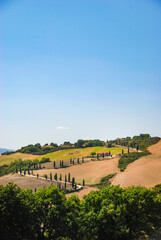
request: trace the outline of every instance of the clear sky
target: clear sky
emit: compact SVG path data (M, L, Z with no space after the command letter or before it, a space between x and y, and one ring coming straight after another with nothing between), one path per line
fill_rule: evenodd
M155 0L44 0L0 0L0 135L0 147L5 147L15 149L25 145L39 143L43 144L53 142L60 144L67 140L73 142L81 138L99 139L104 140L136 135L142 133L149 133L153 136L161 136L161 0Z

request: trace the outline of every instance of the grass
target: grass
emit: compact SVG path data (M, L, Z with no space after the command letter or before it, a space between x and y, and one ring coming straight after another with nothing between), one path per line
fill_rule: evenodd
M111 182L110 184L109 178L110 179L116 175L116 173L112 174L109 174L109 175L102 178L100 182L100 183L92 185L92 186L99 187L97 188L101 189L105 187L110 186Z
M110 151L112 155L118 154L122 152L122 148L115 148L97 147L90 147L86 148L82 148L61 150L43 155L36 155L21 153L17 153L9 155L4 155L0 156L0 166L4 165L5 164L9 164L14 161L17 160L22 159L23 161L28 160L32 160L36 159L40 160L44 157L46 158L50 158L50 161L54 161L65 160L70 158L83 157L89 155L90 155L91 152L97 152L95 153L102 152L108 152ZM124 148L124 152L127 152L126 148L125 150Z

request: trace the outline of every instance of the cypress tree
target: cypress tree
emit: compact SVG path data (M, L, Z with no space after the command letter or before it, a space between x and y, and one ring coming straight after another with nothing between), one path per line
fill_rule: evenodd
M37 172L37 177L38 179L39 175Z
M50 171L50 179L52 182L52 173Z
M70 173L68 173L68 182L70 182Z
M130 152L129 147L128 145L128 154Z
M67 176L65 174L65 190L66 188Z
M75 178L73 176L72 181L72 187L74 187L75 182Z
M61 167L63 168L64 167L64 163L62 159L62 163Z
M124 150L122 148L122 156L124 154Z
M79 158L77 158L77 162L79 165Z
M56 173L54 179L55 177L56 182L57 180L57 173Z
M85 186L85 180L83 178L83 186Z
M34 164L34 170L35 168L35 162Z
M75 192L77 190L77 186L75 182Z
M109 157L111 155L111 151L109 151Z
M74 159L73 161L73 166L74 164Z
M54 169L56 167L55 162L54 160L53 165Z
M61 160L60 162L60 168L62 165Z
M139 145L137 145L137 152L139 149Z
M60 176L59 180L62 181L62 174L60 174Z

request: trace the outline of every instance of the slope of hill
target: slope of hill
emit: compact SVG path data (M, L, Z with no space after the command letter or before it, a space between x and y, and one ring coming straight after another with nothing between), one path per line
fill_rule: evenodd
M71 149L61 150L43 155L35 155L23 153L16 153L9 155L4 155L0 156L0 166L4 165L5 164L9 164L13 161L21 159L24 160L31 160L36 159L40 160L44 157L45 158L50 158L51 161L65 160L71 158L81 157L85 156L90 155L91 152L97 152L95 153L102 152L108 152L110 151L112 155L121 153L122 152L122 148L115 148L97 147L87 147L89 148L85 148ZM125 152L127 152L127 149L124 149Z
M111 181L113 186L114 185L118 185L118 183L121 187L125 187L133 185L137 186L139 185L147 187L152 187L156 185L157 184L161 183L161 139L159 142L154 145L150 146L148 149L151 153L151 155L146 156L139 159L129 165L128 165L127 169L123 172L118 173Z

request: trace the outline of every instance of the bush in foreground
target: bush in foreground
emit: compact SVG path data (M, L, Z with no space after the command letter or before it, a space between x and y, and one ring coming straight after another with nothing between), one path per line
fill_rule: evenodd
M65 193L61 192L53 185L47 188L40 189L34 193L30 190L22 190L14 184L10 183L6 186L0 186L0 224L1 240L38 239L51 240L49 239L88 240L102 240L106 239L119 240L132 240L141 238L146 240L145 236L155 235L161 227L161 202L160 185L152 189L147 189L143 187L131 187L123 189L118 186L115 186L104 188L100 191L93 191L89 194L85 196L83 200L79 200L77 196L73 196L67 199ZM155 238L149 238L150 239L157 239Z

